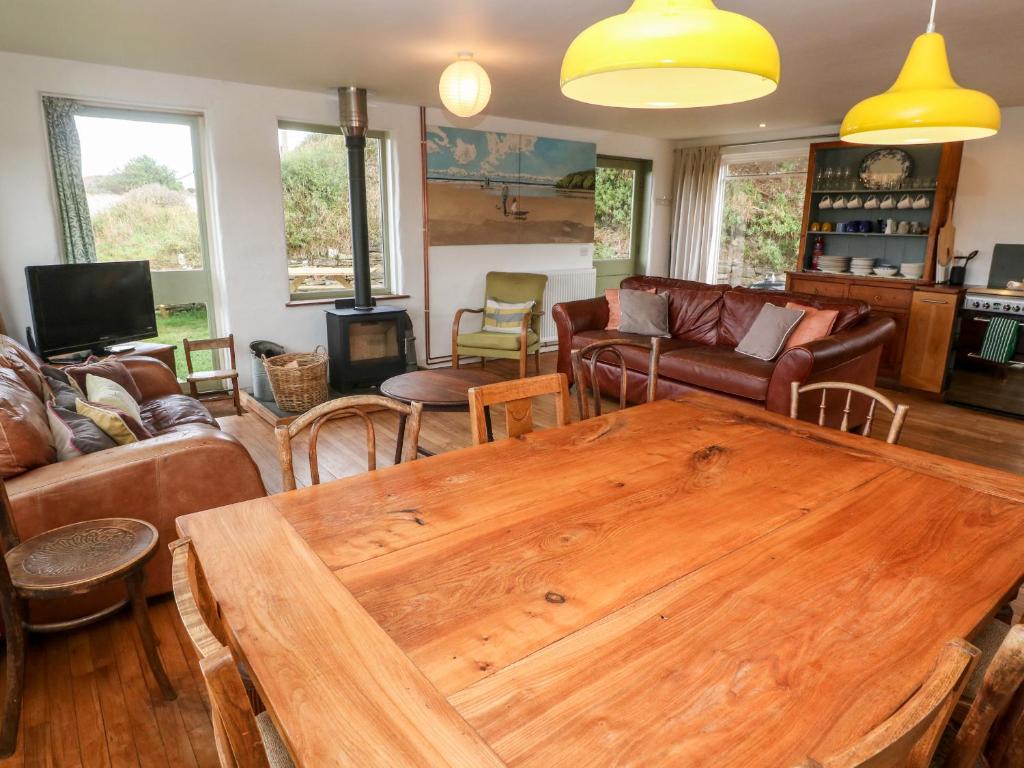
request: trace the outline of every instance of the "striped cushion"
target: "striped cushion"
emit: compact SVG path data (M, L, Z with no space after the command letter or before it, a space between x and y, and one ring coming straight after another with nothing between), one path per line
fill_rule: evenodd
M488 298L485 305L483 331L490 332L516 334L520 333L524 314L531 314L535 301L517 302L501 302L492 298Z

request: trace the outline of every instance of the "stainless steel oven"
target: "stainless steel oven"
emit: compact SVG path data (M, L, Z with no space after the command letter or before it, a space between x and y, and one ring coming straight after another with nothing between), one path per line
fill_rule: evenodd
M1024 292L1001 289L970 289L966 295L959 317L952 374L946 400L1013 415L1024 416ZM1021 325L1014 356L1007 363L997 363L984 360L979 355L987 329L992 319L998 316L1012 317Z

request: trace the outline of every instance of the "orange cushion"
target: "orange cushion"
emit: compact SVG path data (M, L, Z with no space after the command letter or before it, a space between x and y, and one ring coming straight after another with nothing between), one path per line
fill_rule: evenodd
M610 289L605 289L605 297L609 306L609 320L604 330L618 330L620 325L621 317L621 311L619 295L619 289ZM652 294L656 293L656 288L637 289Z
M828 336L834 326L838 316L838 311L813 308L792 302L787 302L786 309L803 310L805 314L787 340L784 349L787 350Z

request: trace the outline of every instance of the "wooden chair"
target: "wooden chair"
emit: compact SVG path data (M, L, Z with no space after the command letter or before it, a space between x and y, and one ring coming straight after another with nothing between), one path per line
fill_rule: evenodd
M616 356L620 371L619 408L623 410L626 406L627 380L627 369L620 347L635 347L649 350L648 379L646 402L655 401L659 366L661 339L654 337L645 342L632 339L611 339L594 342L581 349L571 351L571 363L575 381L578 412L581 420L590 418L590 409L588 405L583 375L583 366L585 362L589 363L589 378L593 401L593 415L601 416L601 393L597 383L597 365L602 355L609 352Z
M909 411L909 406L901 404L897 405L877 391L857 384L842 382L818 382L802 386L793 381L792 386L790 415L794 419L798 418L799 406L799 396L804 393L821 390L822 394L819 407L818 425L824 426L826 422L827 404L827 396L830 391L847 391L840 430L848 433L852 398L855 392L871 399L866 419L860 433L864 436L869 436L877 403L881 403L893 416L886 442L893 445L898 442L905 420Z
M315 407L286 424L279 424L275 429L279 458L282 467L284 491L294 490L296 486L293 464L291 440L307 427L311 427L308 452L312 485L320 484L317 455L317 443L321 429L329 421L344 417L354 416L362 419L367 430L367 454L368 470L376 470L376 437L374 425L366 409L386 409L397 413L399 417L399 430L403 443L401 461L406 462L416 459L422 409L422 404L417 402L406 404L380 395L355 395L331 400Z
M2 726L0 730L0 757L9 757L16 749L24 683L26 631L53 632L81 627L106 617L130 604L148 663L164 697L171 701L177 697L159 657L157 640L150 622L145 595L145 566L156 552L158 533L148 522L125 518L111 518L75 523L50 530L22 542L18 536L5 484L0 479L0 550L0 599L6 639L6 688ZM62 598L87 593L109 582L124 580L128 597L114 605L78 619L50 624L34 624L27 621L26 601Z
M976 673L968 684L965 699L967 712L960 717L955 711L954 720L961 721L943 768L973 768L979 764L996 768L1018 768L1024 764L1024 652L1024 625L1018 624L1011 626L992 620L983 634L995 639L990 650L984 636L977 641L982 653L980 666L984 664L981 677Z
M933 671L927 680L905 704L885 721L847 749L819 762L810 758L799 764L801 768L925 768L929 765L943 731L979 654L978 650L964 640L954 639L944 646Z
M486 409L493 405L505 404L507 437L516 437L534 430L532 398L549 394L555 395L555 406L556 426L565 426L568 422L569 400L567 376L560 373L524 379L518 379L470 388L468 392L473 445L479 445L488 441Z
M209 694L215 744L222 768L284 768L294 764L267 711L256 715L237 663L224 639L224 632L188 538L172 542L172 585L175 601L184 627L199 657L199 666Z
M208 402L232 399L237 415L242 415L233 334L224 337L192 341L188 339L182 340L188 374L186 380L189 386L191 396ZM214 353L214 365L217 364L216 350L229 349L230 368L225 369L195 372L193 366L192 351L210 351ZM226 390L200 395L197 385L213 381L222 381L230 383L230 391Z

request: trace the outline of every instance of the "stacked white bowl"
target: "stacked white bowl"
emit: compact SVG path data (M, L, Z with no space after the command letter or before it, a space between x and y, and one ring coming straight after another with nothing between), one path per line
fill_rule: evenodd
M820 269L825 272L836 273L844 273L848 271L850 266L851 258L842 256L831 256L823 255L818 257L818 264Z
M900 272L905 278L912 279L921 279L923 276L924 266L924 262L916 262L912 263L901 263L900 268Z
M850 265L850 270L853 274L863 276L871 275L875 264L875 259L867 257L852 257Z

